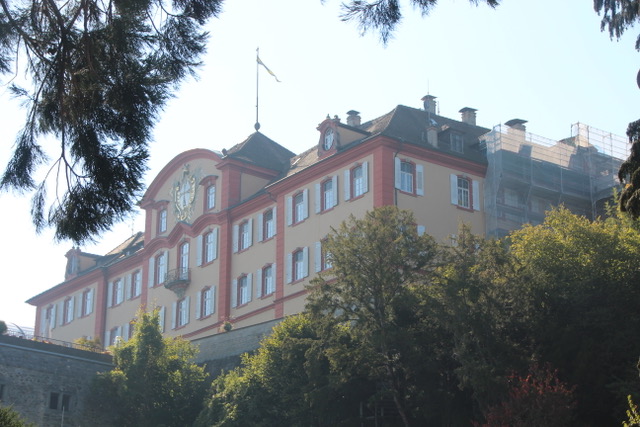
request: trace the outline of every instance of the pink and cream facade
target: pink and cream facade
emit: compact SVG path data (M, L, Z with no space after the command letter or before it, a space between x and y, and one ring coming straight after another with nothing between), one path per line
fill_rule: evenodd
M460 122L436 115L432 97L425 97L425 110L400 106L378 119L362 124L358 113L350 110L346 123L328 118L317 127L320 135L317 145L297 156L257 131L240 144L220 153L200 148L178 154L154 179L139 204L146 214L145 231L134 235L107 255L97 256L73 248L68 254L66 281L28 300L37 307L36 336L71 342L80 337L99 337L106 346L132 335L131 322L140 308L159 310L163 333L193 339L220 333L229 322L234 329L266 322L300 312L304 307L307 283L318 272L331 267L323 257L322 242L331 229L352 215L358 217L378 206L394 205L414 212L419 232L432 234L439 242L451 243L461 221L470 225L475 233L484 234L483 183L487 167L478 139L489 130L475 125L475 110L463 108Z

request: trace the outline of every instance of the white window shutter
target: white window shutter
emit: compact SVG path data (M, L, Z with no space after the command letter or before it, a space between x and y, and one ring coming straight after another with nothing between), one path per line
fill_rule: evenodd
M363 194L368 192L368 161L364 161L362 165L362 169L363 189Z
M426 230L425 226L423 225L418 225L417 228L417 232L418 236L421 236L425 234Z
M162 306L159 311L159 323L160 331L163 332L165 331L165 317L166 311L164 306Z
M50 326L51 329L54 329L56 326L56 318L57 312L56 314L57 309L57 305L55 304L53 304L51 309Z
M249 247L253 245L253 218L249 218L248 223L248 233Z
M322 208L322 203L321 184L316 182L315 187L315 213L317 213L321 212Z
M303 250L303 277L307 277L309 274L309 251L308 247L304 247Z
M105 333L104 347L106 347L110 345L111 332L110 330L106 330Z
M321 243L322 242L319 241L315 242L314 260L315 270L316 273L321 271L322 269L322 260Z
M458 178L456 174L451 174L450 177L450 186L451 204L458 205L458 186L457 182Z
M238 224L232 226L232 241L233 253L237 253L238 252L239 226Z
M130 299L132 295L131 289L132 281L132 274L127 274L125 277L124 297L123 299Z
M178 314L177 311L177 302L174 301L172 304L172 316L171 329L175 329L176 327L176 322Z
M395 188L400 189L401 187L401 161L399 157L395 157L394 159L395 169Z
M128 324L125 324L122 328L122 337L124 341L128 341L129 337L129 331Z
M231 296L231 307L233 308L237 307L238 286L238 282L237 279L233 279L232 281Z
M308 189L305 188L303 191L303 208L304 212L303 219L304 219L308 218L309 214L309 204Z
M263 227L264 217L263 213L261 213L257 215L257 240L258 242L262 242L264 240L263 235Z
M424 169L423 165L416 165L416 194L421 196L424 195Z
M339 193L338 186L338 175L334 175L332 178L333 198L333 206L337 206L338 204L339 199L338 194Z
M350 200L351 196L351 180L350 173L351 173L350 169L346 169L344 172L344 199L345 201Z
M248 302L252 301L253 285L253 273L249 273L247 276L247 280Z
M478 211L480 211L480 203L481 197L480 199L479 185L479 181L473 179L472 184L472 194L473 210Z
M292 252L287 254L286 275L286 283L288 284L292 282L292 268L293 256Z
M202 236L201 234L197 236L196 243L196 266L201 266L203 262L203 234Z
M274 237L276 233L277 235L277 208L275 205L272 210L273 226L273 231Z
M200 319L202 316L202 312L201 308L202 304L202 297L203 291L201 291L196 294L196 298L195 317L196 319Z
M212 287L211 288L211 313L215 313L216 311L216 287L214 286Z
M286 205L287 225L290 226L292 225L293 217L293 198L290 196L286 198Z
M148 286L149 288L153 287L154 283L155 271L155 257L152 256L149 260L148 277Z
M111 307L112 306L113 298L113 282L108 282L107 289L107 307Z
M188 296L184 299L186 299L186 311L185 309L186 316L186 320L185 324L188 324L190 321L190 296Z
M262 285L263 277L262 275L263 271L260 267L256 272L256 278L255 289L256 299L258 299L262 297Z
M218 253L218 228L217 228L213 230L213 259L217 259Z
M272 280L274 292L277 285L277 276L276 263L273 263L271 267Z

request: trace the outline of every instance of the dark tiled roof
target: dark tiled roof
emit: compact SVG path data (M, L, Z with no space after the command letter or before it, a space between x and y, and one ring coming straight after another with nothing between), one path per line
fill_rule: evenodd
M289 150L259 132L255 132L249 136L246 140L228 150L226 154L228 157L236 159L269 169L280 171L284 171L289 165L289 160L296 155Z

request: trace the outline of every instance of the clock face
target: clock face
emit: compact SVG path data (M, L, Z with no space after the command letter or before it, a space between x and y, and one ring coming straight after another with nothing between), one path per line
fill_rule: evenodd
M330 150L333 145L335 136L334 131L334 130L330 128L331 129L327 129L324 135L324 141L323 146L324 150Z

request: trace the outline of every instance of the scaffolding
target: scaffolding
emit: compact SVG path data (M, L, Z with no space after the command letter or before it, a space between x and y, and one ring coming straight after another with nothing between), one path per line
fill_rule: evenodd
M520 122L518 126L497 125L483 137L482 145L486 150L488 168L485 184L485 207L487 236L504 237L510 231L519 228L526 223L537 224L543 221L546 210L553 206L563 205L573 212L592 219L602 214L606 201L611 199L614 188L619 186L617 171L629 152L626 138L579 123L572 125L570 137L557 141L526 132Z

